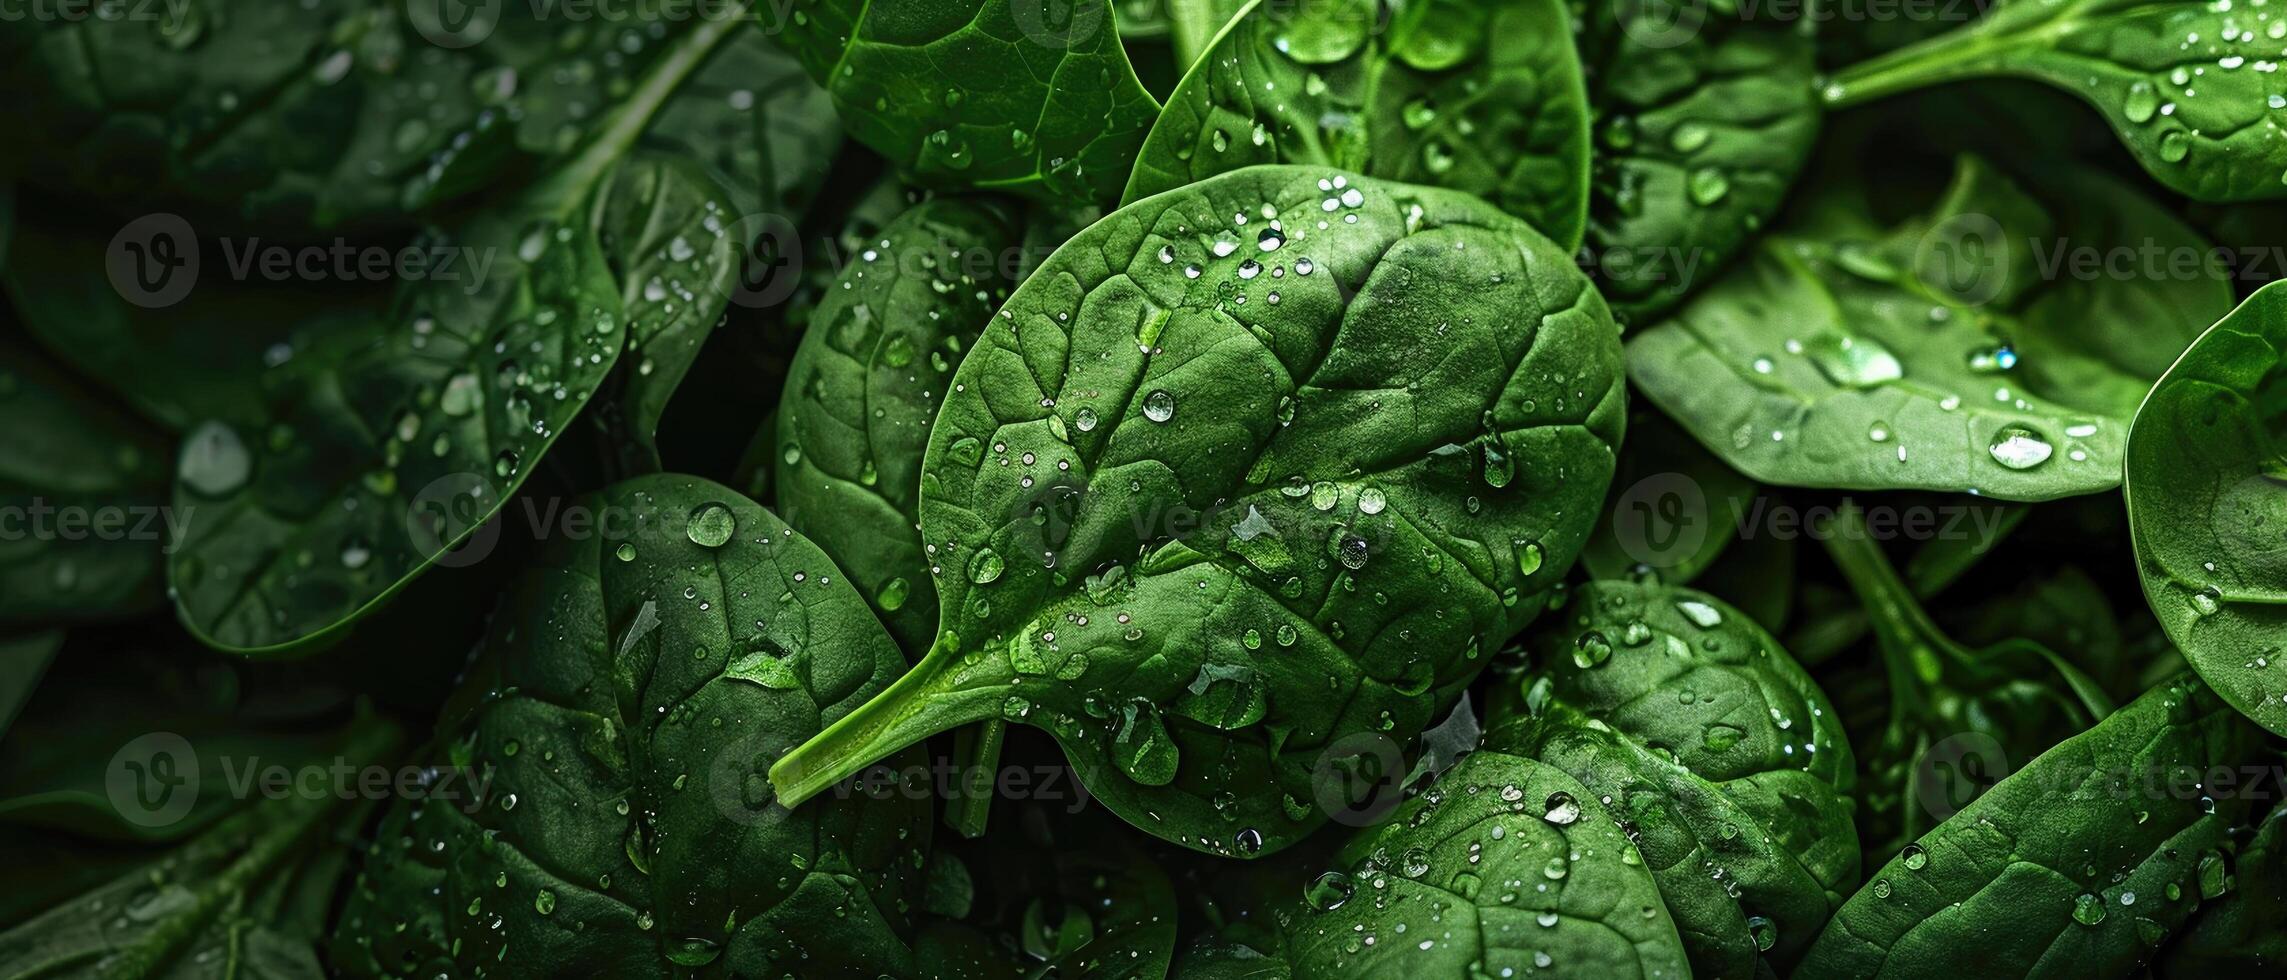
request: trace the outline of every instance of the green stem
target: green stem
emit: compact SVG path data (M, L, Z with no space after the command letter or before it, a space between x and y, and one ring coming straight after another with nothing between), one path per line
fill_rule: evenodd
M1249 11L1256 2L1241 3L1236 0L1171 0L1168 10L1171 43L1178 63L1185 75L1197 64L1198 59L1213 47L1230 24Z
M188 883L198 896L190 906L166 917L132 943L107 957L102 976L152 976L182 956L187 946L200 937L213 917L244 897L249 888L279 865L344 799L297 794L281 801L257 804L208 831L177 854L195 853L207 847L242 848L242 852L215 876ZM399 746L401 732L395 724L373 715L357 720L339 756L358 767L377 763ZM248 834L248 826L260 828Z
M2051 38L2073 32L2081 23L2070 17L2042 24L2034 4L2027 3L1975 24L1924 40L1851 66L1833 75L1819 93L1830 110L1840 110L1908 91L1996 72L1989 58L1998 51L2018 45L2041 45ZM2020 9L2028 11L2025 15L2010 17Z
M984 835L996 793L998 765L1006 735L1006 721L995 718L961 730L956 741L955 758L963 761L964 769L959 773L954 798L950 803L946 817L948 825L964 838L974 839ZM983 783L980 787L971 783L981 775Z
M738 10L717 18L702 18L696 27L672 44L625 101L621 102L580 152L532 188L530 200L558 214L578 205L602 177L609 172L648 127L656 113L727 36L747 26L748 18L743 4Z
M927 737L966 724L997 717L1002 700L1010 693L1004 659L989 652L970 665L943 639L897 682L776 761L769 773L779 802L791 809L880 760Z

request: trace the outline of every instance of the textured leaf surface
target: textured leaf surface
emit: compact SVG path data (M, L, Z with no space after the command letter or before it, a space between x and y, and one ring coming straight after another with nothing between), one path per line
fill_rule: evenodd
M961 365L932 431L922 484L922 526L945 614L932 654L898 688L786 759L772 773L782 795L798 801L873 758L932 732L999 714L1055 733L1092 792L1137 827L1197 849L1244 855L1277 850L1325 819L1311 775L1315 758L1341 736L1373 731L1406 741L1439 716L1503 641L1535 616L1584 541L1611 474L1624 413L1615 327L1569 256L1521 223L1468 196L1299 166L1251 167L1125 207L1077 235L1017 290Z
M2287 94L2287 82L2275 70L2286 47L2273 32L2280 13L2219 3L2155 3L2136 0L1998 0L1986 16L1967 26L1853 66L1833 76L1823 91L1829 105L1848 105L1954 80L2009 76L2035 78L2085 99L2114 129L2127 149L2153 178L2174 190L2201 201L2240 201L2287 196L2287 140L2281 108L2271 103Z
M398 4L365 0L203 0L198 4L138 11L136 16L26 17L8 19L0 49L15 52L6 74L23 94L32 145L56 148L24 160L33 177L82 187L120 208L180 209L236 227L281 228L397 224L514 172L520 165L573 152L633 84L690 26L689 18L647 26L622 20L600 30L585 17L545 16L529 4Z
M1536 759L1570 773L1627 828L1690 954L1695 976L1750 977L1792 966L1857 882L1859 852L1852 824L1855 765L1838 716L1816 684L1758 624L1714 597L1685 588L1596 581L1572 595L1562 626L1537 633L1526 704L1532 720L1489 735L1491 747Z
M2187 326L2227 307L2229 284L2221 279L2074 278L2061 263L2062 250L2157 246L2202 255L2206 243L2171 215L2111 183L2068 182L2063 200L2122 211L2121 217L2058 224L2044 204L1967 157L1951 189L1925 218L1904 223L1874 240L1774 235L1714 286L1630 343L1630 375L1646 395L1731 465L1761 482L1787 486L1968 491L2011 500L2039 500L2103 490L2117 484L2129 420L2151 379L2191 337Z
M1483 197L1570 249L1579 243L1587 203L1588 129L1586 98L1564 8L1560 0L1449 0L1397 6L1387 17L1372 0L1300 4L1258 0L1242 11L1180 83L1140 152L1124 198L1129 202L1248 165L1272 163L1318 164L1384 178L1453 188Z
M8 420L0 428L0 505L10 525L0 537L0 622L87 622L124 618L161 605L160 555L170 543L170 515L163 513L169 447L155 432L33 350L11 340L0 340L0 409Z
M1595 118L1595 160L1586 244L1601 288L1617 313L1634 322L1670 308L1687 293L1708 284L1778 210L1788 189L1811 155L1821 114L1813 88L1815 44L1800 22L1743 20L1705 5L1656 0L1585 3L1582 56L1590 71L1589 101Z
M401 801L386 818L343 916L334 959L357 975L431 975L469 971L510 958L522 973L667 977L701 966L718 975L765 976L791 971L870 976L907 970L905 941L929 836L928 799L892 782L879 799L865 788L791 812L772 804L763 772L777 755L888 685L905 663L892 641L823 552L757 505L702 479L656 475L621 484L582 503L614 519L601 534L552 545L514 591L439 724L437 761L495 773L479 800Z
M2063 742L1903 849L1842 907L1801 966L1807 976L1956 977L1972 973L2007 975L2128 975L2149 959L2163 938L2180 928L2212 891L2207 877L2229 826L2245 813L2245 798L2177 791L2216 767L2236 765L2253 745L2257 732L2195 679L2183 677L2159 686L2088 731Z
M301 332L267 359L261 424L209 419L190 432L178 460L176 506L203 513L171 559L170 580L182 618L206 643L247 652L284 652L330 637L435 563L479 561L500 529L486 525L610 375L624 348L680 340L666 295L650 296L650 287L718 281L731 253L722 246L728 231L707 194L669 190L661 171L631 194L641 233L604 227L628 219L603 202L592 216L582 209L634 134L724 32L744 24L723 21L693 33L622 111L613 135L590 148L578 162L511 201L486 211L442 244L493 260L482 278L410 280L386 314L368 313L351 328ZM665 214L692 224L672 231L648 224ZM482 532L469 551L453 550Z
M2287 500L2279 484L2287 441L2287 288L2275 284L2261 289L2202 335L2157 384L2136 418L2127 453L2125 494L2140 578L2153 612L2188 661L2222 698L2273 732L2287 733L2287 689L2266 667L2276 658L2280 628L2287 619L2287 541Z
M830 94L849 136L893 161L914 183L935 188L1002 189L1051 200L1109 203L1117 198L1136 150L1160 108L1137 79L1118 37L1109 0L819 0L805 6L775 34Z
M1692 974L1675 923L1662 903L1659 888L1619 825L1589 789L1558 768L1498 749L1484 749L1464 759L1420 797L1398 808L1380 829L1360 834L1342 849L1338 869L1316 877L1301 909L1283 913L1287 958L1295 976L1522 976L1537 970L1596 977L1682 978Z
M928 650L939 626L936 591L918 529L921 468L931 422L953 381L953 372L1006 294L1007 279L998 265L1018 243L1019 233L1006 210L988 203L948 198L915 206L873 235L815 309L791 367L778 414L777 504L789 524L821 543L908 650Z

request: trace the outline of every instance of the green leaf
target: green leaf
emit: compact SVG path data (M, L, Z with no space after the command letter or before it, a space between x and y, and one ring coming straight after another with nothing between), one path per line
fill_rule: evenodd
M621 447L651 469L658 469L657 428L662 413L737 289L743 250L737 235L746 231L725 187L687 159L645 153L618 168L589 204L587 222L599 241L611 279L620 285L619 305L626 322L626 352L635 359L610 395L615 423L632 447Z
M321 678L255 671L248 664L195 649L162 651L108 650L92 631L49 666L0 741L0 825L53 829L80 839L123 845L179 842L212 826L244 802L249 780L263 767L323 765L342 736L337 721L346 699Z
M1337 867L1310 880L1301 908L1283 914L1286 960L1296 976L1504 976L1549 969L1565 975L1648 978L1689 976L1686 952L1649 866L1592 791L1559 768L1504 749L1486 748L1467 757L1422 795L1397 808L1379 828L1358 834L1340 851Z
M2221 4L2142 3L2131 0L1996 0L1988 14L1977 22L1834 73L1821 90L1828 107L1852 106L1946 82L2012 76L2038 80L2080 97L2105 118L2140 165L2161 184L2199 201L2240 201L2287 196L2287 149L2276 137L2279 109L2270 103L2287 91L2274 69L2280 46L2269 34L2268 18Z
M1312 164L1475 193L1529 223L1568 251L1579 244L1587 204L1588 120L1581 73L1561 0L1444 0L1399 6L1385 19L1374 0L1303 4L1253 0L1223 32L1180 84L1140 152L1124 198L1128 203L1245 166L1270 163Z
M2038 500L2101 491L2117 484L2128 422L2148 383L2190 336L2185 326L2229 305L2229 281L2209 274L2176 280L2111 275L2080 282L2074 255L2114 256L2123 248L2205 256L2209 246L2168 212L2107 181L2063 180L2057 194L2061 224L2042 204L1975 160L1965 158L1952 187L1926 218L1903 223L1876 240L1772 235L1737 269L1629 345L1630 374L1644 394L1735 468L1761 482L1785 486L1966 491L2009 500Z
M2287 454L2287 364L2280 353L2287 340L2287 287L2266 285L2206 331L2156 385L2136 416L2128 447L2124 491L2139 575L2146 597L2169 637L2218 695L2270 731L2287 733L2287 690L2271 677L2283 607L2283 561L2276 530L2287 517L2279 487Z
M8 524L0 532L0 623L54 623L116 620L149 611L162 604L160 558L190 513L164 508L168 445L148 428L32 350L0 338L0 404L8 423L0 426L0 515Z
M2022 623L1989 646L1973 649L1955 640L1933 621L1890 563L1856 503L1845 503L1819 536L1869 618L1879 652L1876 662L1843 682L1839 715L1853 726L1866 777L1860 792L1858 834L1871 851L1891 848L1964 807L2017 766L2110 712L2109 698L2092 689L2073 662L2029 638ZM2064 651L2079 658L2084 650Z
M1813 41L1798 22L1744 20L1727 8L1665 0L1618 0L1586 4L1581 53L1591 80L1588 99L1595 116L1594 170L1588 208L1587 255L1594 263L1599 287L1625 321L1641 322L1672 307L1689 292L1704 286L1773 217L1811 154L1822 114L1812 87L1816 71Z
M329 851L326 831L335 820L356 820L352 796L296 790L248 805L204 833L143 866L135 868L0 935L0 974L12 976L303 978L322 975L315 948L325 922L307 912L324 907L342 867ZM403 736L392 723L367 716L338 741L331 764L357 771L386 763Z
M1284 848L1327 818L1311 768L1329 741L1368 731L1406 742L1442 714L1502 643L1538 613L1580 549L1609 481L1624 413L1615 327L1570 257L1527 226L1466 195L1296 166L1250 167L1121 209L1075 236L1013 294L959 368L932 429L922 480L921 529L937 572L942 624L929 655L892 690L779 762L771 774L783 799L797 803L889 752L935 732L994 716L1027 722L1054 733L1091 792L1134 826L1197 850L1246 856Z
M63 643L64 631L51 629L0 637L0 736L4 736L35 691Z
M512 592L462 686L441 713L435 762L492 775L477 798L398 801L384 820L339 923L333 960L353 975L465 974L509 959L520 973L667 977L705 966L729 975L905 975L909 908L919 901L931 817L926 795L892 775L792 813L772 803L763 771L778 754L884 689L904 666L896 646L825 554L762 508L709 481L663 474L629 481L578 503L599 517L597 534L554 541Z
M776 503L790 526L820 542L907 650L926 652L939 628L936 589L918 529L922 462L932 420L954 381L954 371L1006 294L1009 277L1001 266L1020 240L1008 210L990 202L947 198L916 205L872 235L814 309L780 397L777 434Z
M372 3L367 0L204 0L134 16L19 17L0 26L0 47L17 50L4 76L23 101L21 143L23 172L37 183L69 185L99 196L119 212L182 211L203 225L298 232L318 228L400 225L544 161L567 158L599 129L604 112L692 33L691 19L598 29L584 17L551 16L527 4L482 4L459 26L442 20L449 6Z
M891 160L910 181L930 188L1007 190L1049 200L1108 202L1116 199L1136 149L1160 108L1137 79L1118 38L1109 0L1044 3L1039 0L822 0L765 29L800 58L813 79L828 90L849 136Z
M1536 759L1571 774L1627 828L1690 955L1695 976L1753 977L1792 966L1857 881L1859 856L1852 820L1855 768L1839 717L1815 683L1760 626L1713 596L1684 588L1594 581L1575 592L1561 627L1536 633L1525 701L1530 720L1497 731L1487 740L1490 748Z
M806 212L827 178L844 141L829 98L807 75L795 57L755 30L728 39L661 108L642 138L642 147L683 157L701 166L725 188L738 215L775 213L793 220Z
M2184 676L2156 688L2093 728L2060 744L1903 849L1842 907L1802 964L1804 975L1879 977L2130 975L2214 893L2210 864L2220 864L2228 828L2244 815L2248 800L2232 793L2177 792L2181 777L2243 762L2258 734L2194 678Z
M2254 834L2229 860L2225 894L2201 907L2198 915L2164 951L2155 965L2156 976L2210 977L2237 974L2262 975L2287 961L2287 850L2282 838L2287 832L2287 810L2274 809Z
M499 532L488 524L609 376L625 347L665 344L687 363L688 321L711 325L713 314L669 313L669 297L648 291L670 274L689 285L718 281L729 260L728 229L706 194L677 190L660 174L643 177L616 210L609 199L581 212L636 133L686 74L739 22L715 21L692 33L625 104L605 135L573 164L436 244L493 260L488 274L477 280L422 279L409 283L386 316L371 313L352 329L298 333L262 379L264 422L206 421L188 434L176 474L176 507L201 512L169 566L178 611L204 643L247 654L284 654L331 638L434 564L480 561ZM696 223L672 232L641 225L641 234L617 233L607 256L604 239L614 222L648 221L663 213ZM688 303L720 305L728 296L701 296Z

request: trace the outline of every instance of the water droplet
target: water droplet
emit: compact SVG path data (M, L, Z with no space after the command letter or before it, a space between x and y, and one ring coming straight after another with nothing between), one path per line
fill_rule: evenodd
M1919 871L1926 867L1928 860L1927 851L1918 843L1909 843L1901 851L1900 858L1902 865L1909 870Z
M974 584L982 585L991 583L1000 578L1005 569L1005 561L990 547L979 549L972 557L968 569L970 581Z
M2054 451L2052 444L2038 432L2021 425L2008 425L1997 431L1989 444L1989 452L1993 459L2011 470L2026 470L2042 464L2050 458Z
M1148 420L1157 423L1164 423L1170 420L1175 410L1175 403L1173 395L1164 389L1155 389L1146 396L1142 412Z
M1543 819L1549 823L1561 826L1570 825L1580 817L1581 809L1577 800L1569 793L1559 791L1548 796L1544 803Z
M1348 874L1338 871L1327 871L1320 874L1307 885L1305 892L1305 900L1311 908L1321 912L1331 912L1341 907L1355 894L1355 888Z
M250 476L252 463L249 452L233 427L218 421L200 423L187 437L178 469L178 477L194 492L210 497L227 495L245 484Z
M688 518L686 533L691 542L707 548L719 548L729 542L735 531L735 518L724 504L709 502L694 508Z

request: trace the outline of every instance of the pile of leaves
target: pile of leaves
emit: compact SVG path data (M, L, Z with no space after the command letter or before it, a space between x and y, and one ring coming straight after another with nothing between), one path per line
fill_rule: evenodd
M2287 370L2287 91L2287 11L2259 3L2014 0L1892 9L1628 0L847 0L599 5L197 0L54 6L0 21L0 68L14 105L0 182L0 976L1694 977L2267 975L2287 957L2287 783Z

